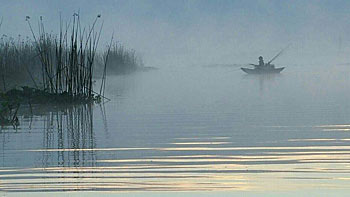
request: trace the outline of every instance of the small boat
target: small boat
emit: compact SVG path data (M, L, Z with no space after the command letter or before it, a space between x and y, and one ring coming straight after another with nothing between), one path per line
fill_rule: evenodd
M285 51L290 45L287 46L287 47L283 49L267 63L264 63L263 57L261 55L259 58L259 63L258 65L254 64L248 64L255 67L253 68L241 68L245 73L252 74L265 74L280 73L286 67L275 68L275 64L270 64Z
M266 74L279 73L286 67L283 67L279 68L256 68L252 69L248 68L241 68L245 73L252 74Z

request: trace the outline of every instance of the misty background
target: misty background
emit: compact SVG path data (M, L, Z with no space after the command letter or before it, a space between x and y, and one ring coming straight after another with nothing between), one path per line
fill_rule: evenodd
M0 33L15 37L19 35L32 37L25 19L26 15L30 16L36 31L36 21L42 16L48 31L58 32L59 16L61 12L63 20L69 20L74 12L79 12L84 25L91 24L97 14L101 14L104 22L103 32L99 48L105 48L114 31L115 39L129 47L135 49L142 57L146 66L162 67L166 66L255 63L259 55L264 56L266 61L270 59L280 50L290 44L291 45L286 54L276 60L275 64L290 65L315 65L324 64L331 65L342 64L350 62L350 58L346 55L350 53L350 24L349 1L343 0L312 0L308 1L300 0L293 1L265 0L246 1L226 0L213 1L209 0L113 0L96 1L78 0L74 1L24 0L13 1L1 0L0 12L3 22Z
M135 49L147 67L160 67L124 75L107 75L105 96L111 101L98 104L64 105L24 105L18 108L18 129L13 126L0 126L0 192L33 192L32 197L52 191L62 195L86 191L102 192L108 195L113 194L147 196L164 195L158 191L176 191L175 195L184 195L178 191L188 191L188 195L204 196L200 192L210 191L213 196L236 194L241 196L261 194L267 196L278 189L285 193L273 193L277 196L292 196L296 192L307 194L326 195L330 192L347 195L350 188L350 145L350 90L350 1L336 0L150 0L87 1L79 0L20 0L16 1L0 0L0 16L3 20L0 35L33 39L25 17L30 16L30 21L37 34L37 22L42 15L46 33L59 33L60 14L64 22L71 20L73 13L80 13L82 27L91 25L99 13L104 24L98 53L105 52L112 35L128 49ZM263 55L266 62L289 44L290 48L273 63L278 67L287 67L282 73L274 75L247 75L239 69L249 63L257 63L259 55ZM18 71L26 67L25 61L10 61L4 65L14 69L11 76L22 79ZM95 91L99 90L102 79L96 77ZM77 79L82 79L81 72L74 72L68 69L65 73L76 73ZM83 70L84 65L67 63ZM1 81L6 89L7 82L3 76ZM66 84L72 82L71 78L66 77ZM31 56L37 55L37 51L32 50ZM0 69L0 76L5 72Z

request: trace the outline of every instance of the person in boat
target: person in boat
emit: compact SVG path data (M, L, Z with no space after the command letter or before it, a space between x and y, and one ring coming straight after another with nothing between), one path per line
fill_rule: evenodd
M265 67L265 64L262 56L260 56L259 59L259 66L261 69L264 65Z

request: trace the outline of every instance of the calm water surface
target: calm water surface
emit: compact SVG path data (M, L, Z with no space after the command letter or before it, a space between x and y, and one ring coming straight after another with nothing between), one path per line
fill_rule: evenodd
M201 196L214 195L287 195L296 196L313 194L317 196L333 194L345 196L350 189L350 67L342 66L290 66L279 75L263 76L248 76L234 67L186 67L168 68L125 76L108 78L107 96L113 100L103 105L92 105L57 107L44 107L33 106L32 113L29 108L22 107L20 119L21 125L16 129L10 126L2 126L0 132L0 193L4 195L32 195L61 194L80 195L75 191L88 192L84 195L107 194L137 196L180 196L184 194Z

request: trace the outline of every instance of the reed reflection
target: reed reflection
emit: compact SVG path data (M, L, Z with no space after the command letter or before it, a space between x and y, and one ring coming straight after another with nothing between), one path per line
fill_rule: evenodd
M91 104L86 104L87 105L70 106L55 112L51 112L45 117L43 141L43 148L47 150L52 149L56 149L56 152L46 151L48 152L43 152L42 159L42 166L45 167L53 166L64 167L68 167L95 166L95 161L96 155L94 149L96 147L93 129L93 112ZM68 152L62 151L66 149L72 149L73 151ZM88 149L88 151L78 151L82 149Z

